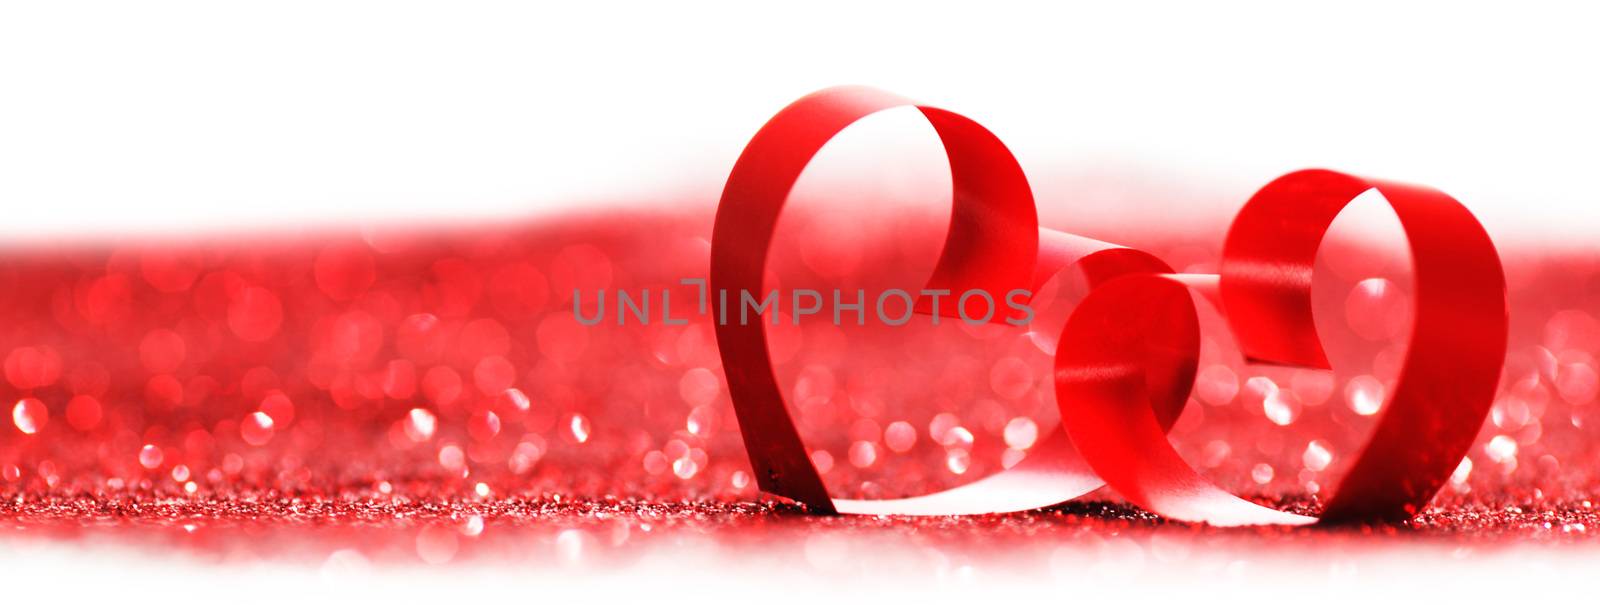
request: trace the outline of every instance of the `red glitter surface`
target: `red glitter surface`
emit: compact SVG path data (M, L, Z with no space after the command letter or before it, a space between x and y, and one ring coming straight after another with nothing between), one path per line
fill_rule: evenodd
M733 549L768 543L806 545L815 534L866 537L976 557L1040 541L1064 546L1122 535L1149 552L1178 536L1187 549L1266 538L1287 544L1341 544L1400 536L1476 546L1508 538L1584 542L1596 526L1596 368L1600 325L1590 313L1592 258L1507 254L1513 313L1510 357L1492 417L1452 481L1424 514L1404 525L1343 529L1220 530L1167 522L1122 503L1113 491L1043 512L963 518L812 518L756 494L727 398L709 318L694 312L696 290L678 280L705 277L710 219L702 213L633 213L626 217L557 217L515 224L431 229L366 229L12 247L0 255L0 340L10 421L0 432L0 532L8 541L101 539L189 550L202 557L325 558L349 550L364 560L446 562L512 556L529 543L548 546L527 557L550 561L582 551L585 561L605 566L698 536ZM807 322L770 327L780 379L793 396L797 423L831 492L846 497L910 496L969 481L1019 460L1056 413L1047 372L1055 334L1076 291L1063 281L1040 291L1036 329L924 322L896 328ZM1180 452L1224 487L1260 501L1310 513L1366 434L1399 355L1393 344L1408 322L1405 261L1366 238L1336 238L1327 245L1318 278L1318 319L1334 361L1333 373L1245 365L1214 314L1206 318L1206 347L1193 399L1171 435ZM770 269L779 288L913 284L928 271L944 218L913 216L880 234L836 225L857 219L786 217ZM632 321L583 327L573 317L574 292L635 292L672 290L675 325ZM1127 240L1181 268L1205 269L1215 262L1220 233L1195 236L1151 232Z

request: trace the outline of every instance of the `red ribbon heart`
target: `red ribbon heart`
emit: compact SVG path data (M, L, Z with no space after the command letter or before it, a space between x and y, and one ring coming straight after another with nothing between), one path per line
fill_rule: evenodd
M1192 389L1199 352L1199 328L1191 291L1217 302L1250 360L1327 369L1328 364L1311 317L1310 290L1314 254L1333 219L1354 197L1374 188L1388 200L1403 226L1413 256L1416 320L1402 370L1377 428L1323 513L1322 521L1408 519L1430 500L1465 454L1490 408L1505 354L1508 324L1504 277L1493 243L1467 210L1448 195L1423 187L1369 180L1327 171L1303 171L1284 176L1263 188L1242 208L1227 237L1220 275L1181 275L1150 254L1038 227L1031 190L1016 160L993 134L965 117L868 88L846 87L815 92L780 111L757 133L736 162L722 196L713 231L710 288L718 292L762 292L765 264L781 209L800 173L826 142L860 118L893 107L916 106L937 130L950 161L954 194L951 227L928 289L1001 293L1037 286L1060 271L1080 271L1092 290L1068 319L1056 356L1056 389L1064 430L1051 430L1020 464L986 478L940 493L895 500L835 500L829 496L789 416L768 355L766 336L761 323L717 322L717 339L739 425L761 490L798 501L815 513L970 514L1026 510L1062 503L1108 484L1132 502L1171 518L1217 524L1310 523L1317 519L1267 508L1231 495L1202 478L1177 455L1165 436ZM933 312L924 299L917 310Z

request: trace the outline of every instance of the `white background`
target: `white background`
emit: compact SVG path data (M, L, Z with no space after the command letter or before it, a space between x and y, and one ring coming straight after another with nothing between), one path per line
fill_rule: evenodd
M0 21L0 230L11 238L250 224L493 217L680 191L711 200L742 144L771 113L805 92L840 83L873 85L968 114L1000 134L1038 182L1060 167L1135 166L1164 180L1225 182L1243 194L1283 171L1316 166L1431 184L1463 198L1500 236L1509 231L1582 241L1600 228L1600 205L1589 177L1600 163L1600 92L1594 72L1600 46L1594 13L1571 5L1359 2L1321 3L1081 3L999 4L812 2L768 6L509 2L56 2L6 3Z
M1058 166L1137 166L1158 178L1250 189L1287 170L1317 165L1431 184L1461 197L1500 234L1583 244L1600 232L1600 206L1591 177L1600 165L1600 95L1594 70L1600 51L1596 14L1573 5L1361 2L1228 4L1054 3L1040 5L814 2L762 6L653 4L279 1L271 2L15 2L0 8L0 227L6 243L139 232L191 232L242 225L501 217L660 197L669 190L711 201L743 143L773 111L808 91L842 82L874 85L963 112L997 131L1036 178ZM252 584L301 585L327 599L372 596L374 585L411 597L460 597L454 577L478 595L517 586L528 598L597 596L604 579L552 585L561 573L477 569L468 574L319 576L317 567L211 569L170 555L153 559L116 549L0 543L0 573L7 591L56 596L73 580L110 596L280 597L250 591ZM1538 549L1457 566L1441 553L1405 572L1372 560L1373 574L1339 582L1340 595L1399 585L1424 596L1443 586L1516 597L1586 581L1577 573L1593 558ZM726 584L713 562L690 570L667 565L653 575L685 590L750 591L760 578ZM892 595L971 596L944 584L879 577L873 590ZM1144 588L1215 588L1208 578L1178 575ZM1279 600L1308 596L1269 582L1254 585ZM1038 595L1072 599L1071 578L1061 587L1037 587ZM703 592L656 593L647 597L707 600ZM792 569L775 578L805 583ZM1032 590L1013 582L1008 595Z

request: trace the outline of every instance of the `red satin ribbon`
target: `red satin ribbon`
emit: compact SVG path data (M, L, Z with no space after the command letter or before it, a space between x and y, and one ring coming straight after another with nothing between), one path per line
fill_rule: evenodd
M1414 261L1416 320L1401 374L1375 432L1324 511L1322 521L1408 519L1430 500L1466 452L1488 412L1504 359L1508 325L1503 272L1489 236L1463 206L1443 193L1423 187L1362 179L1329 171L1302 171L1282 177L1259 191L1240 212L1226 240L1221 275L1179 275L1150 254L1038 227L1031 191L1016 160L995 136L968 118L871 89L848 86L814 93L783 109L756 134L735 165L725 188L713 230L710 287L715 290L762 292L765 263L782 206L807 163L835 134L864 116L893 107L916 106L937 130L951 163L954 199L951 228L928 288L1001 294L1042 283L1060 271L1080 271L1092 289L1066 323L1056 357L1056 387L1064 431L1052 430L1017 466L967 485L926 496L892 500L835 500L829 496L790 418L771 365L762 324L718 323L716 334L740 428L761 490L800 502L817 513L900 514L971 514L1025 510L1061 503L1108 484L1131 501L1167 517L1223 525L1315 522L1314 518L1277 511L1240 499L1206 481L1177 455L1165 436L1192 388L1199 351L1199 329L1191 291L1217 301L1250 360L1324 368L1328 365L1311 319L1310 288L1314 255L1333 218L1353 197L1375 188L1391 203L1406 233Z

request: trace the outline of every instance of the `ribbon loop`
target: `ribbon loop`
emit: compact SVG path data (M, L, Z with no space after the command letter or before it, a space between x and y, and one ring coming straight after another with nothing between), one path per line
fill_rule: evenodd
M1019 165L1000 140L975 122L954 113L920 105L888 93L864 87L838 87L808 95L783 109L756 133L735 164L725 186L713 227L709 288L715 292L762 292L764 268L779 216L789 194L802 171L823 145L845 128L870 114L897 107L916 106L936 129L949 157L954 191L952 219L943 254L929 282L932 289L956 284L1000 294L1029 286L1038 246L1038 229L1032 193ZM815 512L834 512L834 507L800 440L769 362L766 336L762 326L718 322L715 332L740 427L760 489L801 502ZM960 311L952 306L944 312L953 316Z
M1362 178L1325 170L1306 170L1285 175L1268 184L1247 202L1228 233L1222 260L1221 296L1232 328L1248 358L1326 368L1327 362L1310 315L1310 275L1317 248L1336 214L1358 195L1375 188L1393 209L1404 231L1412 258L1415 299L1415 321L1400 374L1373 435L1326 507L1324 521L1410 518L1434 496L1466 453L1491 408L1505 358L1509 326L1505 279L1497 251L1485 230L1465 207L1448 195L1428 187Z

